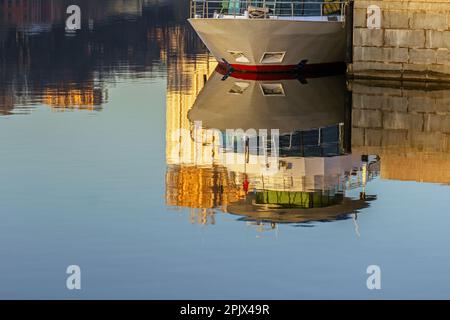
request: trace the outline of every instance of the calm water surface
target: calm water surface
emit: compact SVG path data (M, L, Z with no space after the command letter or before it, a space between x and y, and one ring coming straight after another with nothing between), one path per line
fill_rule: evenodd
M186 23L187 8L182 3L143 1L110 1L106 9L91 1L78 1L85 10L82 30L75 35L64 32L65 2L40 1L35 7L2 8L0 19L0 298L137 298L226 299L393 298L450 298L450 232L450 108L450 89L442 86L386 83L347 82L343 76L267 79L249 79L238 75L224 76ZM206 135L202 144L192 142L199 122L203 133L211 131L223 139L227 129L280 129L278 172L272 176L257 165L222 162L218 153L217 141ZM82 291L66 290L66 267L75 264L82 268ZM367 266L378 265L382 271L382 291L366 289ZM251 159L261 159L251 147L244 154Z

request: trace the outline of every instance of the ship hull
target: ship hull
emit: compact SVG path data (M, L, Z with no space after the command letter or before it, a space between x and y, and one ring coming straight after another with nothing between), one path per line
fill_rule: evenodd
M199 18L188 20L201 39L219 63L223 63L231 66L237 70L251 72L284 72L304 67L305 61L308 68L319 67L326 65L335 66L345 62L346 37L343 22L335 21L315 21L260 19L203 19Z

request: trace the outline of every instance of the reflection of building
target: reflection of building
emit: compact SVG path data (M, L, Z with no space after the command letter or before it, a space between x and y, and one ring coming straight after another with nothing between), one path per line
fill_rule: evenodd
M78 89L73 88L69 89L47 88L44 91L43 103L53 108L61 110L65 109L96 110L100 110L103 103L105 102L107 93L101 89L88 88Z
M3 116L15 114L27 114L31 111L32 107L32 103L27 100L28 96L24 95L20 88L18 88L13 84L8 85L0 86L0 116Z
M141 15L142 13L142 9L144 2L144 0L134 0L130 1L130 0L126 1L118 0L109 0L106 4L107 9L106 11L106 15L108 16L116 14L125 15L127 14L132 15ZM154 4L156 5L159 3L155 2Z
M0 115L7 115L11 114L14 107L14 98L13 93L8 90L5 90L0 88Z
M194 103L197 96L205 84L210 75L218 64L208 55L199 55L192 59L188 58L185 52L181 51L183 47L182 44L185 40L186 33L179 29L173 29L174 33L169 46L165 52L169 53L178 48L178 59L167 60L168 85L166 103L166 158L168 164L183 164L193 165L190 159L196 159L199 157L195 154L198 150L191 142L190 137L184 135L182 130L191 131L192 127L187 115ZM189 150L179 150L181 146L189 146Z
M0 3L0 23L12 25L22 26L34 24L35 25L50 24L54 22L58 19L61 19L65 13L64 7L62 5L62 1L56 0L2 0Z
M107 93L107 89L103 89L101 86L97 88L91 87L69 87L71 86L63 87L47 86L41 89L32 91L32 97L29 92L23 89L18 89L13 86L9 86L5 85L4 88L0 88L0 115L7 115L21 113L29 111L31 105L41 103L59 111L66 109L72 109L98 111L102 110L102 105L107 102L108 97Z
M166 202L168 206L186 207L191 208L191 214L193 222L204 224L210 223L214 217L214 209L218 208L225 211L227 205L240 199L244 196L242 189L235 185L233 179L229 175L226 168L217 166L209 167L185 166L175 166L173 165L168 167L166 175Z
M192 144L189 136L184 135L182 130L191 131L191 124L188 119L187 114L192 107L198 94L217 64L207 55L198 55L193 59L189 59L185 52L177 52L178 58L174 59L165 58L168 70L168 83L166 103L166 161L169 166L166 176L166 203L170 206L188 207L192 209L191 214L191 221L203 224L210 223L214 216L212 209L236 200L239 196L239 191L228 178L226 171L222 166L210 167L195 166L191 159L196 159L198 149ZM182 49L186 34L181 28L175 28L168 46L164 53L169 54L173 51ZM190 146L184 150L178 150L180 146Z
M84 0L0 0L0 23L18 26L20 30L31 33L38 33L41 31L50 31L53 23L63 23L68 15L66 12L67 7L71 5L78 5L82 10L82 14L81 18L85 22L89 20L97 21L115 15L142 15L143 0L111 0L105 1L100 4L96 1Z
M443 85L427 85L425 89L419 84L413 87L387 86L379 82L359 81L352 83L353 97L352 146L354 151L375 154L381 156L381 177L386 179L450 184L450 131L450 108L448 102L450 98L450 88Z
M21 112L17 108L31 105L46 104L55 108L69 108L99 110L107 97L105 82L115 81L115 77L124 75L132 77L157 77L165 71L165 62L173 71L177 69L176 57L179 50L183 55L198 52L200 41L190 41L193 33L182 23L174 21L175 11L184 5L178 2L174 4L168 1L136 0L125 1L121 0L96 1L84 0L24 0L16 1L0 1L0 25L0 52L0 115ZM82 28L77 34L75 38L66 36L64 30L65 10L69 4L79 4L82 9L82 24L90 28ZM9 12L12 18L6 21ZM127 35L118 37L117 33Z

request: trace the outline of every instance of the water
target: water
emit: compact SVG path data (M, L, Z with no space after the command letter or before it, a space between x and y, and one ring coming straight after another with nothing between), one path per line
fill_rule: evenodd
M90 24L74 36L63 31L64 0L49 9L47 0L37 3L43 15L32 20L8 19L5 9L0 13L0 298L35 298L211 299L410 298L450 298L449 215L450 152L449 88L444 85L357 81L349 83L341 76L302 79L240 79L238 74L221 81L220 70L185 21L187 7L179 2L123 1L111 1L107 10L97 2L79 2L85 10L83 25ZM226 163L218 146L227 129L269 129L280 129L280 162L270 162L280 169L273 176L258 164ZM82 271L82 291L66 289L66 267L79 264ZM382 290L367 290L367 266L378 265L382 271ZM236 153L259 162L255 145ZM204 143L192 143L196 120ZM227 149L224 155L237 155Z

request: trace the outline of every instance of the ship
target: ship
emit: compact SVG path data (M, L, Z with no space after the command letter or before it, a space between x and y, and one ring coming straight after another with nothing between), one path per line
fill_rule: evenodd
M205 45L218 62L230 69L245 72L286 72L306 69L313 70L336 68L345 67L346 45L345 12L346 2L339 2L328 0L320 2L312 0L306 1L287 1L207 0L191 0L191 16L188 20L191 25Z

